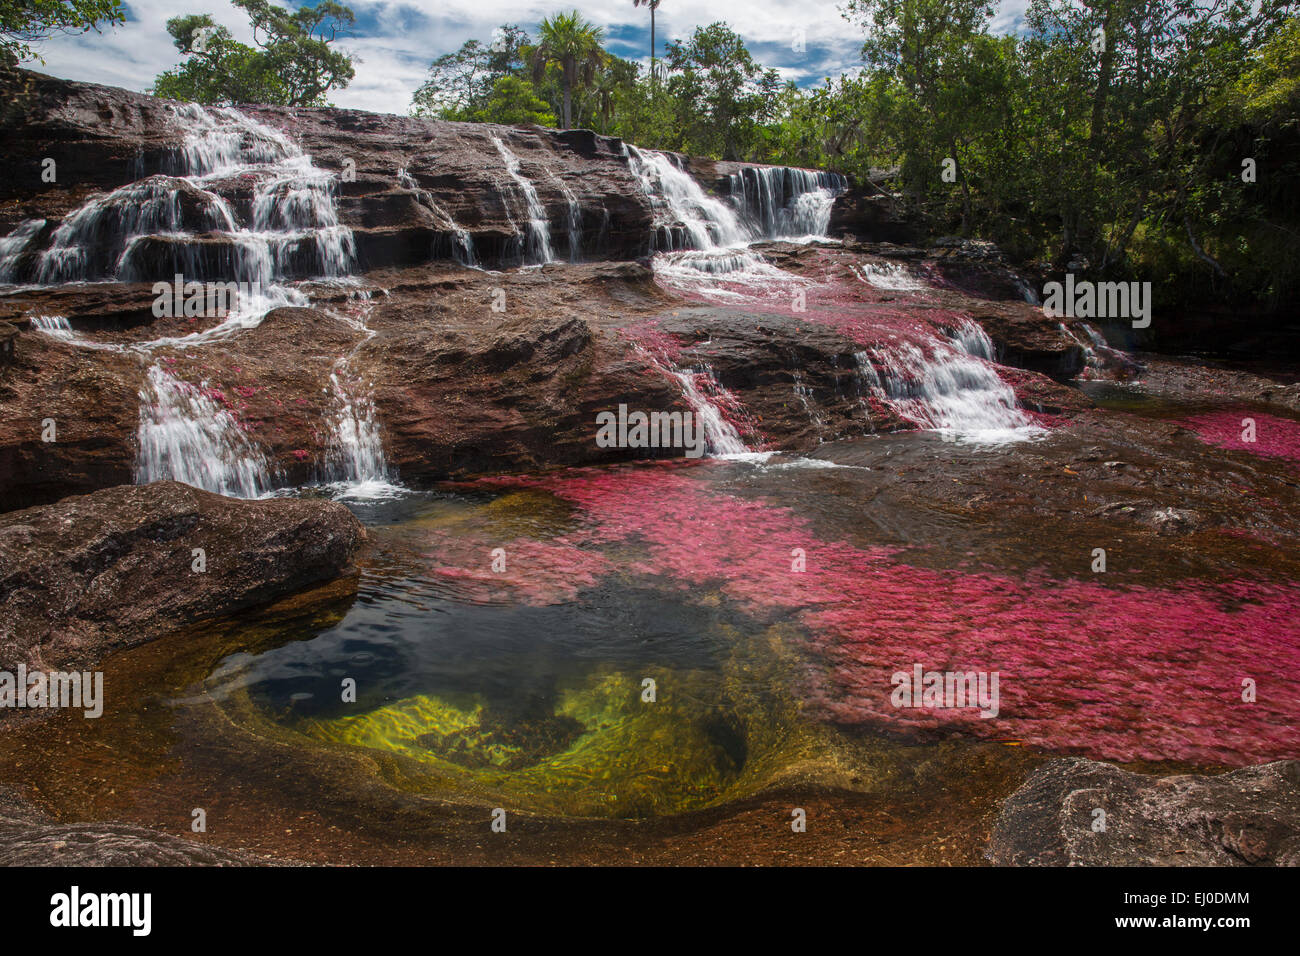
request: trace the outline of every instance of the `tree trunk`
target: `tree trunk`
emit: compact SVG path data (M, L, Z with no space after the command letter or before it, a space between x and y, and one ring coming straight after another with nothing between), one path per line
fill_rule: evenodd
M564 83L563 106L563 124L565 129L572 129L571 114L571 91L573 83L573 73L576 72L576 64L571 65L566 62L563 71Z
M655 29L655 9L653 5L651 7L651 76L652 86L657 82L656 75L656 52Z

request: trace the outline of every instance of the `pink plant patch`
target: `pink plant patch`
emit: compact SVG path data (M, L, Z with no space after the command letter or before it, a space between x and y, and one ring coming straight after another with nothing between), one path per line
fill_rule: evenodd
M1202 441L1219 447L1249 452L1264 457L1281 458L1300 463L1300 422L1248 410L1238 409L1211 412L1191 417L1180 422L1185 427L1195 432ZM1249 427L1252 420L1254 424L1252 442Z
M802 689L815 713L837 723L1010 740L1041 749L1115 760L1174 759L1197 763L1236 765L1296 755L1300 740L1300 699L1291 688L1300 668L1300 587L1247 581L1114 588L1092 582L913 567L899 562L896 552L818 540L805 521L787 508L710 491L680 465L652 465L634 469L576 470L560 476L494 479L489 484L543 488L577 506L582 527L549 545L519 540L504 546L520 553L504 575L493 575L486 547L449 538L438 573L522 593L530 600L567 599L615 567L595 552L608 545L638 546L640 556L620 567L685 594L720 592L761 621L793 620L807 631L811 662ZM986 719L975 709L912 709L893 706L891 676L920 664L924 670L999 673L999 713ZM1257 700L1242 701L1244 679L1257 682Z
M477 603L490 604L519 602L529 606L555 605L574 601L581 590L595 586L599 578L614 571L613 564L601 554L577 547L560 538L547 542L523 538L487 545L483 541L448 532L431 532L425 543L435 545L434 551L423 555L438 562L429 569L432 574L455 583L460 597Z

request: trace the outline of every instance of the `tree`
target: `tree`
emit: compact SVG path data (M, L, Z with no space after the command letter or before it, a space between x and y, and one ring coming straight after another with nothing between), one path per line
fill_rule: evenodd
M99 31L101 24L115 25L125 22L125 10L120 0L0 0L0 65L14 65L22 61L40 57L28 45L61 32L85 32L91 30Z
M657 8L660 4L662 0L633 0L634 7L639 7L645 4L649 9L650 13L651 31L651 54L650 75L652 84L656 82L656 70L655 68L656 56L655 23L655 15Z
M189 57L183 64L156 77L153 89L155 95L210 104L264 103L293 106L325 106L328 91L346 87L354 75L352 56L331 48L334 41L355 21L352 9L330 0L291 11L273 5L267 0L231 0L250 15L255 47L237 42L225 27L217 26L209 15L191 15L170 19L166 26L178 49Z
M483 107L498 80L508 74L522 77L524 64L523 54L529 43L529 35L516 25L508 24L496 29L491 45L485 45L476 39L467 40L458 51L438 57L430 65L428 79L414 92L412 110L414 115L448 118L463 117Z
M547 103L539 97L533 85L525 78L509 74L497 77L490 92L480 106L461 115L445 115L447 119L515 125L535 124L541 126L555 127L556 119Z
M678 105L677 122L681 135L680 148L700 154L731 160L742 159L756 147L761 126L775 117L774 109L781 86L776 70L765 70L755 62L741 38L724 23L717 22L695 31L687 42L670 42L665 50L671 76L667 84Z
M588 85L607 56L601 45L604 35L603 29L585 21L576 10L566 14L557 14L542 21L539 27L540 39L531 56L534 82L540 82L549 66L553 63L560 68L563 86L563 99L562 116L564 128L572 128L572 94L577 84Z

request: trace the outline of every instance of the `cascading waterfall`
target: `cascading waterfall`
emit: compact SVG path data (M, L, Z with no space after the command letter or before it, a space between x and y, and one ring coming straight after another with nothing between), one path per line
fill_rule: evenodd
M948 436L992 443L1019 440L1040 432L1028 414L1018 406L1014 390L1001 379L992 363L993 347L987 335L976 323L967 321L948 339L937 338L922 345L913 342L881 344L857 355L859 377L868 390L901 416L924 428Z
M678 165L675 158L663 153L626 146L630 167L639 180L654 210L661 215L666 212L673 220L671 224L658 226L651 247L660 251L701 250L743 246L753 238L743 226L734 208L727 203L707 195L695 178Z
M676 370L671 373L682 386L683 394L694 413L702 424L709 455L722 456L743 454L749 451L735 426L724 415L722 407L700 387L701 381L705 382L711 392L730 396L716 379L710 366L705 365L689 370Z
M0 238L0 284L10 284L14 282L22 256L47 223L45 219L23 221L7 236Z
M453 256L458 262L468 267L478 267L471 234L458 224L454 219L433 197L429 192L421 187L407 169L401 167L398 171L398 180L400 185L414 193L418 202L430 211L451 236Z
M375 334L366 322L371 308L369 291L363 290L352 294L351 299L363 302L361 313L357 318L339 316L344 322L366 335L351 353L339 359L331 370L330 383L335 402L331 433L326 455L326 478L338 487L344 497L365 499L386 496L397 488L392 484L373 398L369 390L351 377L349 368L352 358Z
M113 278L128 281L166 280L179 273L190 279L218 278L259 285L268 297L241 305L241 311L264 313L285 300L272 289L275 280L300 276L340 277L350 272L356 256L353 234L338 221L333 174L319 168L281 132L254 121L235 109L208 109L188 103L174 108L174 118L185 134L184 145L166 162L167 174L155 175L93 198L65 219L53 233L50 246L40 254L33 279L42 284ZM241 227L228 201L217 191L224 180L252 179L254 186L250 223Z
M855 270L854 274L862 281L878 289L889 291L919 291L927 288L926 283L901 264L891 263L882 264L864 263Z
M209 394L205 385L195 386L177 379L156 363L148 368L145 387L140 391L139 448L135 478L137 483L172 479L222 494L245 498L259 497L271 489L272 483L267 462L263 454L245 435L232 415Z
M524 260L526 264L543 264L555 261L551 245L549 225L545 209L532 182L522 174L520 161L497 136L491 136L492 141L499 153L507 171L524 199L529 220L524 249Z
M745 167L729 177L731 198L756 237L771 239L804 239L824 236L828 228L834 200L849 188L847 179L836 173L784 167Z
M187 105L174 107L174 118L184 133L184 144L164 163L164 172L91 198L55 229L48 248L35 257L32 278L43 284L99 279L189 281L210 279L241 284L237 306L214 326L192 334L117 347L80 339L63 316L33 316L33 328L75 345L149 355L158 348L200 346L259 324L267 311L282 305L308 305L308 296L281 281L295 278L342 279L354 269L355 247L352 231L339 222L334 175L320 168L285 135L234 110ZM257 498L274 486L268 460L213 390L178 380L157 360L147 367L140 397L136 482L174 479L226 495ZM337 409L330 422L326 469L333 480L354 484L385 482L387 472L372 400L347 382L344 358L330 376ZM0 277L12 279L45 222L29 220L0 244ZM253 184L245 225L221 192L227 183Z
M57 339L71 342L75 340L75 333L66 317L57 315L30 315L29 320L33 328Z
M567 224L567 235L569 247L569 262L574 263L581 261L582 252L581 206L576 196L558 176L556 180L568 207Z

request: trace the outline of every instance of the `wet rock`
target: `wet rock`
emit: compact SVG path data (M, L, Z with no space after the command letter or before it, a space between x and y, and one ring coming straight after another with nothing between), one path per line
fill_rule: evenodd
M1154 777L1129 772L1109 764L1074 758L1054 760L1040 768L1005 802L991 837L987 857L997 865L1194 866L1300 866L1300 761L1288 760L1248 767L1218 776L1187 775ZM1104 811L1105 831L1093 830L1099 810Z
M116 823L56 823L8 788L0 788L0 866L236 866L275 865L273 861L250 854L230 851L143 827Z
M550 220L557 253L567 258L627 259L645 253L653 221L649 202L629 166L620 140L591 133L460 123L342 109L242 106L244 113L289 135L325 170L348 172L341 183L340 218L354 233L359 261L367 269L425 261L433 250L452 258L448 217L472 237L481 262L497 263L517 255L513 245L522 206L492 140L499 137L520 160L522 174L532 180ZM23 70L0 70L0 124L7 132L0 154L10 169L32 171L0 182L0 234L25 219L59 220L95 192L104 192L149 175L169 172L184 137L166 101L126 90L63 80ZM581 256L571 256L566 227L570 194L580 203ZM174 261L166 247L140 251L152 277L168 277ZM241 218L247 214L244 184L214 184ZM57 183L41 183L39 172L46 157L56 161ZM206 252L215 270L224 252L218 242ZM398 175L401 169L411 177L405 184Z
M85 666L113 650L141 644L192 621L221 616L337 576L347 568L366 537L362 526L343 504L317 500L236 501L173 481L118 487L0 516L0 668ZM195 549L202 549L202 570L197 570Z

